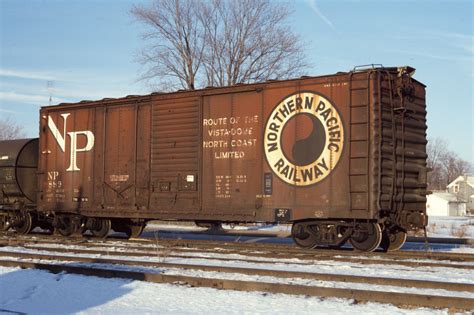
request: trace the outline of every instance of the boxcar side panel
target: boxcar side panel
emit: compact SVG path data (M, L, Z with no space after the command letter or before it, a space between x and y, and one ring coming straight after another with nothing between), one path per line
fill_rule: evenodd
M81 108L72 110L60 109L42 110L40 125L41 134L40 139L40 201L39 205L40 209L70 212L79 212L82 207L90 208L94 197L93 189L94 149L95 141L94 132L95 108Z
M155 215L165 215L171 213L175 216L180 216L199 213L200 205L198 190L199 150L200 128L199 130L200 97L187 97L175 99L163 99L157 96L152 102L151 141L151 202L150 207Z
M263 205L257 195L261 194L262 180L262 145L261 132L263 124L261 115L262 109L263 94L255 91L205 96L203 102L202 138L203 162L203 182L202 186L203 204L203 212L215 215L235 215L244 217L253 217L256 210Z
M295 220L306 217L366 217L368 210L368 142L369 138L368 111L370 107L367 78L358 88L362 93L353 97L357 107L350 106L351 93L347 75L316 80L270 83L261 90L205 96L203 103L203 212L216 215L241 215L243 219L254 216L256 220L275 221ZM351 200L351 193L360 195L357 202ZM356 117L356 124L351 122L352 111ZM277 213L284 216L278 218Z
M264 194L264 203L267 210L267 219L279 221L296 220L306 217L347 217L350 210L348 177L349 169L347 143L350 119L348 112L347 81L340 77L306 82L296 82L295 86L285 89L275 86L265 91L265 100L264 119L266 127L262 134L265 139L264 153L266 160L263 176L273 177L272 195ZM272 151L272 144L276 149Z
M94 133L95 137L93 155L94 153L94 167L93 171L94 185L94 195L91 207L100 215L104 211L105 205L105 201L104 194L105 196L104 177L105 161L104 157L106 152L105 151L105 141L106 119L106 106L99 106L95 108L95 120Z
M105 208L110 212L116 211L121 212L134 207L135 158L136 146L136 113L137 107L133 106L112 106L107 108L106 115L105 138L104 157L105 161L104 166L104 179L103 183L104 189Z
M69 109L65 107L44 109L41 113L40 162L40 196L42 200L39 205L41 209L85 214L91 216L136 217L148 214L150 179L150 105L127 101L121 105L113 106L99 102L91 106L77 107Z
M139 213L150 212L150 194L151 184L150 180L151 160L151 104L147 103L139 106L137 110L137 133L135 151L136 156L135 171L136 175L135 180L135 200L134 205Z

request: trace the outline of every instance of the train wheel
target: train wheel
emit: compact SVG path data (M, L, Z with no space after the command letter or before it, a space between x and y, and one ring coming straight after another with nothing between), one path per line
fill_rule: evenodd
M20 215L20 222L14 226L14 229L17 233L22 234L27 234L32 231L33 221L31 214L29 212L25 212Z
M92 234L96 237L102 238L106 238L109 233L111 229L111 220L109 219L97 219L97 222L95 228L90 230Z
M144 224L138 225L132 223L128 225L127 226L125 232L127 234L128 238L136 238L140 236L143 231L145 226Z
M0 232L4 232L8 230L10 227L10 225L8 221L8 217L6 215L2 215L1 217L0 215Z
M79 232L79 227L70 216L64 215L66 216L62 216L58 219L60 220L59 226L56 227L56 230L60 235L65 236L70 236L75 233Z
M356 229L351 237L349 241L354 248L359 251L370 252L374 251L380 244L382 240L382 231L380 225L376 223L360 223L356 225Z
M299 247L306 248L310 249L315 247L317 243L317 239L315 234L310 231L308 231L308 227L302 224L296 223L295 222L292 226L291 234L294 241Z
M112 223L112 229L117 232L125 233L126 234L128 238L135 238L140 236L143 231L145 227L145 221L141 220L119 219L121 220L113 220Z
M384 251L395 251L400 249L404 244L406 240L407 236L406 232L402 231L401 230L394 233L390 232L391 231L384 230L382 236L382 240L380 245Z

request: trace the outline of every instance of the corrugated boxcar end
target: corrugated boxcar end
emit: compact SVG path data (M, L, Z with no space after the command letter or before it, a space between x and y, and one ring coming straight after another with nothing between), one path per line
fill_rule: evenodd
M379 121L375 133L375 139L378 139L378 164L377 177L378 193L377 202L382 216L387 216L389 220L406 229L417 229L425 227L427 223L426 208L427 180L426 147L427 143L426 134L427 127L426 122L426 109L425 86L411 78L414 72L412 67L400 67L396 73L381 73L377 82L380 104L376 113Z
M54 223L65 236L82 224L101 235L111 226L128 233L138 233L147 219L191 220L203 222L294 222L292 233L296 243L304 248L325 245L340 246L348 239L357 249L371 251L381 244L389 250L402 246L407 230L426 226L426 117L424 85L411 78L414 68L400 67L370 69L332 75L236 86L111 99L42 107L40 121L40 197L38 206L41 211L57 213Z

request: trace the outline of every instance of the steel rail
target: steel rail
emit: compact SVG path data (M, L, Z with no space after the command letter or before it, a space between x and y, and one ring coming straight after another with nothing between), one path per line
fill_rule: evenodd
M73 248L55 247L39 246L24 244L16 244L19 246L30 249L66 253L89 254L105 254L111 256L130 256L143 257L164 256L172 258L197 259L201 259L225 261L239 261L255 263L264 263L269 261L267 261L257 259L237 258L213 257L202 255L185 255L173 253L173 248L159 248L147 250L131 251L119 251L115 249L108 249L100 250L87 248L85 249ZM412 261L394 260L368 258L348 257L320 256L312 256L300 262L289 262L281 261L281 263L300 265L311 265L315 260L326 261L333 261L377 265L383 264L398 265L412 267L438 267L474 270L474 265L462 264L455 264L440 262ZM268 253L257 254L259 253L238 252L241 255L247 257L262 257L266 258L270 257ZM292 255L287 257L272 257L276 259L295 258L300 258ZM215 251L211 253L226 254L221 252Z
M465 262L474 262L474 254L464 253L429 252L407 251L401 251L385 253L381 252L367 253L363 253L350 250L327 250L323 249L309 250L296 248L294 246L250 243L223 242L213 241L182 240L154 239L132 239L110 238L106 240L79 237L71 238L64 238L51 235L35 235L34 237L24 236L6 240L12 244L16 241L24 240L31 242L69 243L80 244L96 243L107 244L117 241L129 244L135 244L139 243L146 244L155 244L167 247L169 244L176 248L210 248L215 249L216 246L225 249L236 249L242 252L242 249L253 250L258 250L275 253L283 257L288 256L293 257L298 256L304 259L306 255L310 259L319 256L354 256L375 257L373 256L395 259L418 258L436 260L445 260ZM110 246L117 246L115 243ZM35 239L36 238L41 238L41 240Z
M110 264L134 266L187 269L227 273L238 273L248 275L268 276L284 278L298 278L325 281L359 283L378 285L383 285L420 288L429 289L441 289L451 291L457 291L474 292L474 284L464 283L434 281L397 278L348 275L320 273L290 271L255 268L233 267L192 264L157 262L118 259L111 259L91 257L84 257L30 253L12 252L4 252L0 251L0 256L27 259L50 260L56 260L72 262L103 264Z

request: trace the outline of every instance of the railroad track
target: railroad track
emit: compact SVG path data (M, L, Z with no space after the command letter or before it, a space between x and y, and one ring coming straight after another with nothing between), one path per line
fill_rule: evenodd
M24 259L49 260L102 264L108 264L134 266L140 266L162 268L176 268L207 271L212 272L237 273L249 275L268 276L286 278L298 278L325 281L329 281L372 284L419 288L440 289L452 291L457 291L474 292L474 284L466 283L454 283L435 281L404 279L378 277L316 273L263 269L221 266L190 264L160 262L156 262L135 260L81 257L75 256L74 257L54 254L29 253L19 252L4 252L0 251L0 257L12 257Z
M178 258L183 259L203 259L215 261L239 261L255 263L259 263L278 259L281 263L290 262L296 265L309 265L313 264L317 261L358 263L368 265L395 265L411 267L435 267L439 268L444 267L461 269L474 270L474 264L463 264L456 261L454 262L415 260L410 260L370 257L347 256L341 257L324 254L302 255L297 256L289 254L270 255L272 253L241 250L222 251L174 247L167 247L165 246L144 248L143 246L105 246L93 243L79 243L71 247L61 247L44 244L39 244L17 243L16 246L20 246L26 249L75 254L102 255L115 256L154 257ZM293 261L296 257L299 261Z
M458 310L474 310L474 299L470 297L474 291L474 284L433 281L345 275L274 270L255 268L230 267L130 260L126 259L112 259L92 257L64 256L66 255L16 252L1 252L0 265L7 267L34 268L56 273L63 272L108 278L113 277L161 283L170 283L230 290L249 291L262 291L272 293L282 293L286 294L344 298L353 299L358 302L370 302L388 303L403 307L415 307L446 308ZM407 290L410 288L435 290L434 294L422 294L414 293L413 289L409 292L393 292L394 286ZM255 279L235 280L235 274L264 277L265 279ZM200 276L186 275L186 270L205 272ZM375 289L357 289L357 284L372 285ZM269 276L278 279L287 279L284 281L269 281ZM164 270L174 270L175 274L167 274ZM448 295L440 293L439 290L447 291ZM233 279L225 275L234 275ZM295 283L286 283L289 279ZM309 280L309 284L301 280Z
M378 286L414 287L420 289L444 290L450 292L466 292L473 293L473 284L463 283L391 278L370 277L281 270L270 270L263 266L257 268L228 267L221 265L225 262L244 262L258 264L270 264L269 260L290 265L302 265L311 266L316 260L320 266L322 261L331 264L335 261L357 263L365 265L372 264L398 265L414 267L443 267L464 269L467 273L474 268L474 255L449 253L429 253L411 252L383 253L359 254L352 251L330 251L324 250L308 251L283 245L228 243L207 241L161 240L139 239L129 240L118 238L103 240L99 239L77 238L64 239L51 235L22 236L12 239L3 234L0 238L0 246L18 246L29 252L17 252L1 251L0 256L4 258L10 257L8 264L12 264L13 259L26 264L34 260L44 264L45 260L53 260L71 263L83 263L90 264L87 268L104 269L99 266L106 265L177 269L183 274L183 270L197 270L214 274L208 278L177 275L165 275L157 276L154 272L143 271L139 274L129 275L130 270L111 271L106 268L105 274L125 274L127 279L150 279L154 282L176 282L189 284L195 286L206 286L239 290L254 290L263 288L253 283L262 283L262 280L238 282L233 279L212 279L216 273L237 274L256 276L331 282L351 284L351 288L313 286L306 295L344 297L362 301L372 301L384 303L391 303L401 306L405 305L433 307L443 307L456 306L461 309L468 310L463 306L472 308L473 299L461 300L466 297L433 297L439 302L432 302L431 295L417 296L413 301L398 293L392 298L392 293L375 291L354 289L354 284L367 284ZM283 293L289 292L298 295L298 288L292 291L283 283L266 284L264 286L266 292ZM174 260L173 258L189 261L185 263L171 263L140 260L151 257ZM216 265L192 264L193 259L204 259ZM96 255L107 256L119 256L116 258L97 258ZM427 259L431 262L411 261L415 259ZM60 247L53 245L61 242L66 243ZM357 292L349 296L347 290ZM387 295L391 297L388 301L384 300ZM176 281L178 276L186 277ZM131 260L123 259L123 257L134 258ZM284 261L290 257L293 261ZM223 256L216 258L216 253ZM78 268L86 268L82 266L74 266ZM41 269L49 270L47 266ZM371 292L380 292L375 295Z
M26 237L24 241L17 240L0 240L0 246L19 246L29 251L46 251L50 253L61 253L69 255L105 255L114 257L121 256L133 257L137 259L155 258L176 260L201 261L205 260L209 263L230 264L237 262L258 264L271 263L277 263L291 269L291 265L309 269L316 267L329 268L336 264L358 268L362 270L364 266L371 265L369 273L383 266L392 266L392 268L405 271L409 268L423 270L435 274L443 268L449 268L468 277L472 277L469 271L474 270L473 255L462 254L461 256L448 253L441 256L435 254L434 259L428 260L426 256L419 259L411 257L404 258L387 256L359 255L353 252L337 255L333 251L313 252L309 254L291 254L271 251L249 249L245 247L239 249L222 247L211 247L203 248L203 244L199 243L200 246L192 247L188 244L180 244L176 247L176 242L142 242L144 241L85 239L81 238L64 240L68 245L57 245L57 240L52 236L42 238L33 238ZM416 252L412 254L420 254Z
M213 241L170 239L144 239L144 238L128 240L124 238L110 238L105 240L90 238L70 238L66 239L52 235L36 234L37 235L22 236L14 235L14 239L10 238L9 235L0 235L0 244L21 244L27 242L33 243L68 244L75 244L87 247L99 245L104 246L116 246L123 245L130 249L138 248L142 249L148 246L154 248L158 246L169 248L173 248L177 251L189 251L214 252L218 250L226 251L228 253L251 254L256 255L255 251L259 251L266 256L270 255L282 258L298 258L302 259L329 258L336 258L341 261L348 257L359 258L381 258L396 261L411 259L442 261L468 263L474 263L474 254L424 251L401 251L384 253L380 252L367 253L358 252L348 249L335 250L331 249L325 249L307 250L296 247L297 246L267 244Z

